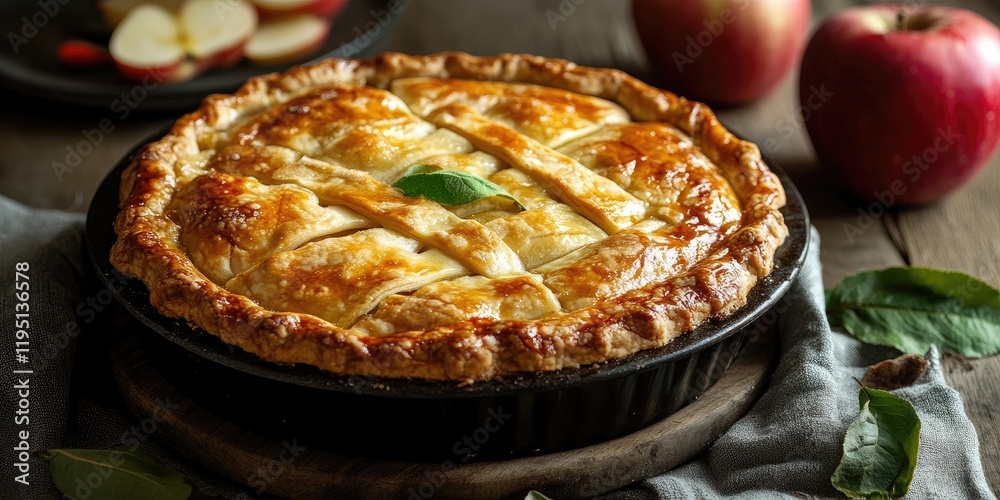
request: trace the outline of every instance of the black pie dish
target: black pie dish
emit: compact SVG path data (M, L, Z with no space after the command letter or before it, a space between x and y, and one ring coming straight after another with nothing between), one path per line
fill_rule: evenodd
M785 188L788 203L782 210L790 235L776 252L774 271L751 290L746 305L725 319L709 321L664 346L606 362L560 371L517 375L463 385L454 382L360 376L336 376L307 365L285 365L266 362L184 322L161 315L149 302L149 290L134 278L123 282L108 260L116 236L112 226L118 211L119 177L141 145L122 158L100 185L86 216L86 248L97 275L131 317L128 328L107 334L111 340L134 334L165 378L195 401L261 433L282 439L293 436L304 446L346 455L385 459L435 462L451 459L495 460L554 452L581 447L623 436L659 421L694 400L722 376L753 329L753 323L780 300L797 276L809 245L809 219L803 199L785 171L772 167ZM164 131L148 138L155 141Z

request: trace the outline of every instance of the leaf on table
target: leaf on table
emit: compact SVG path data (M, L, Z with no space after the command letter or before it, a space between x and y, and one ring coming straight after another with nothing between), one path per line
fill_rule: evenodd
M459 171L447 170L431 165L418 164L409 167L403 176L391 185L402 190L404 195L412 197L423 197L446 205L457 206L468 204L482 199L496 196L509 200L521 210L526 209L523 205L499 185L477 176Z
M884 499L901 497L906 494L915 470L919 446L920 420L912 406L908 401L887 391L862 387L859 396L860 412L847 431L844 442L842 459L830 480L834 487L852 498Z
M45 457L49 462L50 474L57 488L67 496L73 498L89 498L107 500L149 499L154 500L183 500L190 497L192 489L180 472L157 464L149 455L140 450L130 451L128 446L124 445L107 450L69 449L54 449L47 452Z
M827 295L827 314L832 326L841 326L849 333L863 342L894 347L906 353L923 354L933 344L943 351L951 350L971 358L990 356L1000 353L1000 291L977 279L961 273L914 267L900 267L859 273L845 278Z
M535 490L532 490L527 493L525 500L553 500L542 493Z
M911 385L916 382L925 371L928 363L922 356L914 354L904 354L904 355L877 363L868 367L864 376L861 381L864 386L884 390L892 390Z

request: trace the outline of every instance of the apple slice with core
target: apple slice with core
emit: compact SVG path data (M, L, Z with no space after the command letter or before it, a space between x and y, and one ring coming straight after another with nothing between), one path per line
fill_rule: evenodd
M256 6L262 19L274 19L291 15L300 14L310 14L324 18L331 18L340 12L346 4L348 0L253 0L254 5Z
M257 28L257 12L251 5L242 0L188 0L182 5L178 16L180 25L185 37L185 47L194 60L196 68L201 71L211 68L228 68L242 61L245 45Z
M140 81L150 78L158 82L170 80L179 68L185 57L185 51L179 42L180 35L174 14L160 6L152 4L143 4L132 9L119 24L112 34L109 44L109 51L120 73L128 79Z
M270 21L263 23L247 44L245 54L248 59L259 64L269 64L293 60L307 55L318 49L324 42L329 32L330 26L330 21L311 15L302 14L294 16Z

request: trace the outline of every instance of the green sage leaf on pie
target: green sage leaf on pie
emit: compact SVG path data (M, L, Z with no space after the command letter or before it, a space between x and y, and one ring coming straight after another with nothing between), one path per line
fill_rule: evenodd
M395 182L393 186L403 191L404 195L412 197L424 197L428 199L445 205L458 206L468 204L486 198L495 196L505 198L516 204L521 211L526 208L510 194L501 187L483 178L463 172L443 169L430 165L417 164L408 168L404 175Z
M912 406L908 401L890 392L862 387L859 396L860 412L847 431L843 447L843 458L831 477L832 486L852 498L885 499L902 497L908 490L916 465L919 446L920 420Z
M129 451L129 446L123 445L107 450L71 449L50 449L43 457L49 461L50 474L56 487L67 496L73 498L98 498L108 500L154 499L159 500L184 500L192 494L192 488L180 472L157 464L150 456L140 451Z
M535 490L531 490L526 494L525 500L552 500L551 498Z
M827 295L827 314L832 326L841 326L850 334L866 343L894 347L905 353L924 354L931 344L942 350L951 350L971 359L1000 354L1000 291L977 279L961 273L914 267L900 267L859 273L845 278Z

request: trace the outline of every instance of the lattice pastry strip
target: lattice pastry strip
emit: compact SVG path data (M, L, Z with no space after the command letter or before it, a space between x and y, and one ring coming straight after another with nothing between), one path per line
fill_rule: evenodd
M320 206L315 193L294 185L263 185L252 178L211 172L194 179L180 189L169 207L171 217L180 227L179 242L187 251L194 264L212 281L222 285L237 274L254 266L271 254L294 249L313 239L328 236L350 230L374 226L373 222L346 208Z
M359 231L348 236L329 238L309 243L295 250L274 254L255 268L232 279L225 285L228 290L247 296L263 306L275 310L309 313L346 328L392 293L413 291L427 284L470 274L461 264L436 249L419 252L419 243L390 230L378 228Z
M649 220L539 267L535 271L543 275L545 284L554 292L567 310L574 310L591 306L605 299L609 299L680 274L692 267L712 253L725 236L707 226L669 226L658 220Z
M507 168L483 177L503 188L524 206L526 210L511 214L509 204L490 197L468 205L450 208L457 215L479 221L496 234L516 253L525 267L529 271L586 245L607 238L606 233L568 206L555 200L525 174L515 168ZM466 162L441 162L434 158L428 158L425 162L434 165L472 173L480 168L468 167ZM470 155L452 155L458 157L467 157L479 154L493 158L485 153L478 152Z
M557 150L597 173L613 181L632 194L650 205L650 213L674 225L692 217L699 217L700 222L720 227L729 224L738 223L742 215L739 200L718 168L686 136L668 123L645 123L612 124L594 133L561 146Z
M308 156L347 168L361 169L382 182L392 182L410 165L425 157L440 154L472 152L472 146L465 140L449 131L440 129L416 117L400 99L388 91L371 87L345 86L331 86L293 99L260 114L218 140L221 144L262 145L275 145L287 147Z
M562 154L506 126L493 122L466 105L454 104L438 110L428 117L433 122L443 127L447 127L469 139L473 144L514 167L525 172L555 197L570 206L609 233L614 233L646 219L646 204L633 196L609 179L602 177Z
M345 168L310 158L283 147L267 146L252 148L245 146L228 146L209 163L208 168L241 175L252 175L268 183L294 182L314 192L324 204L343 205L378 223L415 239L423 244L439 248L462 262L476 272L491 277L523 273L524 269L519 258L497 235L476 221L463 219L436 203L422 198L405 197L399 190L379 181L362 170Z
M607 100L581 94L569 93L543 86L454 79L420 78L401 78L393 81L390 87L391 91L402 98L416 114L427 118L439 109L456 104L468 106L492 121L517 130L533 140L550 147L554 147L601 128L609 123L626 123L631 121L629 114L619 106Z
M529 320L561 311L561 304L536 275L529 274L497 278L488 278L481 276L468 276L446 281L441 281L424 286L411 295L394 294L383 300L377 310L354 325L352 329L371 334L380 335L453 325L471 319L483 321L518 320Z

